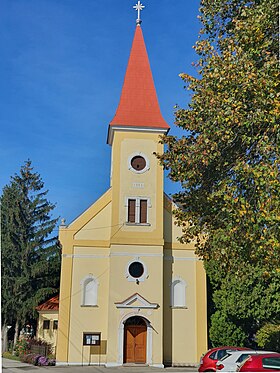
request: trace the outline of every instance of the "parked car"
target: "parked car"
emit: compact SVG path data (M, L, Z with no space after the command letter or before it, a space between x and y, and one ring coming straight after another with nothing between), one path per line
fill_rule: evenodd
M280 353L273 353L271 354L255 355L251 355L245 360L243 362L239 368L238 369L239 372L275 372L280 371Z
M223 346L224 347L219 347L213 348L209 350L203 355L202 356L200 360L200 365L198 371L201 372L216 372L216 364L218 360L222 359L222 357L226 355L228 351L237 351L250 350L247 348L243 347Z
M216 371L219 372L236 372L237 369L240 364L250 356L254 355L270 353L274 353L272 351L252 350L248 350L244 351L227 351L226 355L220 360L216 363Z

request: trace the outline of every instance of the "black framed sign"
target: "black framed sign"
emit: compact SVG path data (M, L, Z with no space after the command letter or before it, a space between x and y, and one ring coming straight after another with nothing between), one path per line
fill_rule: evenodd
M84 332L83 335L83 345L86 346L98 346L100 345L101 337L101 332L91 333L93 332Z

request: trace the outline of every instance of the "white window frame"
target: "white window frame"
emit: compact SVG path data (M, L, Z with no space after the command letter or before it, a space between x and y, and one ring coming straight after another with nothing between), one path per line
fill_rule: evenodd
M171 307L174 308L187 308L186 301L186 290L187 286L185 280L180 277L175 277L172 282L171 285ZM181 289L180 290L180 296L178 299L178 294L179 293L175 292L175 287L176 285L180 285ZM175 298L177 295L177 299Z
M145 196L138 197L140 196L128 196L130 197L126 197L125 201L126 213L126 224L129 225L150 225L149 220L149 208L151 208L151 202L149 197L143 197ZM147 202L147 222L145 223L140 223L140 201L142 200L146 200ZM135 200L135 223L128 222L128 205L129 207L128 201L131 200Z
M140 257L137 257L127 263L125 270L125 276L129 282L142 282L146 280L149 276L148 277L147 267L143 261L138 258ZM129 267L133 262L138 262L142 264L143 266L144 271L142 275L140 277L136 278L132 276L131 275L129 272Z
M88 274L80 283L81 289L81 306L86 307L97 307L98 303L98 290L99 282L96 277L95 278L92 274ZM86 294L85 290L88 283L89 283L92 282L94 283L94 289L92 302L89 302L89 304L86 304L85 299Z
M136 152L132 154L131 154L128 159L128 169L133 172L137 174L141 174L149 170L150 169L150 165L149 160L145 154L141 152ZM131 164L132 159L137 156L139 156L144 158L146 163L146 165L142 170L138 171L133 168Z

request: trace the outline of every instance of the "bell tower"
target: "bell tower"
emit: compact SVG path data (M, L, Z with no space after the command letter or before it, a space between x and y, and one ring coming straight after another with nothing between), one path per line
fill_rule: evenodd
M139 0L135 8L138 12L134 37L123 85L119 104L114 117L109 125L107 142L112 146L111 175L112 205L112 213L110 247L110 267L109 304L115 304L117 308L109 307L108 328L108 341L119 341L117 360L119 364L132 361L139 362L144 361L152 365L162 366L163 352L161 347L163 343L163 260L164 238L163 228L164 220L164 211L163 170L154 154L163 152L163 145L159 143L159 136L168 132L169 126L163 118L159 106L151 70L141 27L140 11L143 7ZM117 330L114 321L117 317L118 312L123 312L123 317L141 321L143 330L140 334L130 337L130 327L141 330L135 325L126 327L126 319L122 319ZM114 359L115 346L108 342L108 367ZM139 345L142 333L144 334L141 350L145 356L138 357L138 352L133 350L133 345ZM128 345L128 338L132 338L132 346ZM157 334L152 332L153 328L157 329ZM132 349L134 353L130 356Z
M119 104L113 119L109 124L108 137L108 142L112 147L111 179L112 195L112 244L129 243L133 244L146 243L162 244L163 236L163 171L154 154L163 152L163 145L159 143L159 136L169 131L169 126L163 118L159 106L148 57L138 15L137 23Z

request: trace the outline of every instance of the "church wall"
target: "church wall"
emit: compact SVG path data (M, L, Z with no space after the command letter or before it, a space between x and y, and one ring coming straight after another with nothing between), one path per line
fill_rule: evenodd
M207 349L208 344L207 327L207 290L205 270L204 271L203 261L200 260L196 262L196 281L197 285L196 288L197 320L196 324L197 346L197 362L199 359L202 355Z
M79 247L74 247L73 269L72 284L72 300L70 314L69 353L70 358L69 363L106 363L107 328L108 308L108 298L107 296L109 284L109 253L108 249L101 248ZM82 305L83 281L88 275L92 275L98 282L98 294L96 306L86 306ZM101 332L102 348L83 346L83 332Z
M183 234L181 227L176 224L176 218L172 212L178 208L173 201L166 196L168 195L164 195L164 237L165 247L169 246L169 248L173 247L173 248L186 250L195 250L195 243L194 241L190 243L186 244L181 244L178 240Z
M164 359L166 363L176 365L183 365L186 363L197 363L196 348L197 341L196 337L196 280L195 282L196 259L193 250L165 250L164 271L164 324L165 329L164 340L165 351L164 354ZM172 283L177 280L184 281L185 287L185 304L178 306L172 304Z
M179 364L183 362L195 363L197 362L196 353L196 335L195 331L196 321L196 293L195 270L196 260L193 251L174 250L173 253L174 262L173 267L173 279L180 278L186 282L186 299L185 308L173 307L172 312L173 340L174 340L173 347L173 364Z
M110 238L111 228L110 224L111 220L111 203L107 204L100 212L91 219L90 219L88 223L83 226L81 230L80 230L75 234L74 239L79 240L92 240L90 239L98 240L109 240Z
M155 246L142 246L122 245L112 247L111 249L110 282L111 280L110 286L114 288L114 296L113 301L116 302L124 300L133 293L142 293L149 297L149 301L158 303L161 298L161 294L152 288L158 283L161 284L162 266L162 248ZM147 269L145 279L137 284L135 280L130 281L127 277L127 269L130 262L135 260L140 260Z
M172 201L165 196L164 201L164 230L165 246L164 255L164 271L165 275L164 280L165 298L164 302L165 348L164 356L166 362L176 365L181 365L187 363L198 363L201 355L207 350L207 331L206 276L203 264L195 254L195 242L184 244L179 243L178 238L182 236L182 229L175 224L175 218L171 211L178 207ZM172 282L177 279L185 281L186 287L186 308L180 308L172 307L170 298Z
M114 141L112 145L112 157L113 161L112 172L112 208L113 212L112 217L112 233L111 244L119 244L124 242L128 244L163 245L163 225L156 222L162 222L162 215L163 197L162 193L163 187L163 171L161 167L158 167L157 159L153 154L154 151L161 153L163 148L162 144L158 144L159 135L154 133L134 132L120 132L116 131L114 135ZM126 224L127 220L127 197L147 197L150 201L148 209L148 221L150 223L145 226L133 226ZM139 174L129 170L129 160L133 154L141 154L145 156L149 163L149 170Z
M112 190L112 226L111 249L110 280L108 341L109 339L107 362L108 366L114 362L123 363L123 341L120 336L120 328L123 327L124 319L130 315L136 314L146 317L153 327L149 348L151 356L147 358L150 365L162 365L162 326L163 322L162 317L163 309L162 305L163 295L162 283L163 273L163 226L162 222L163 208L163 171L153 153L157 152L161 153L163 149L162 145L158 143L159 137L158 133L150 133L146 131L123 131L114 131L114 140L112 144L112 176L111 180ZM148 198L148 223L139 225L135 224L127 224L127 198ZM149 302L157 302L160 308L146 310L141 308L133 307L129 309L118 309L114 303L123 301L135 293L139 293ZM147 269L147 276L137 284L135 279L131 282L127 277L129 263L139 259ZM136 155L144 156L149 167L143 172L137 173L131 169L131 158Z
M142 232L144 228L145 232L154 232L158 228L156 222L157 200L156 196L157 188L156 190L157 182L157 175L154 171L157 167L155 156L153 154L156 148L156 142L150 136L143 136L141 133L141 138L137 139L134 134L134 138L126 138L121 141L121 149L120 164L126 164L127 166L121 168L120 177L121 180L125 180L125 187L124 184L120 192L119 220L126 222L126 209L124 209L126 197L135 195L141 197L146 197L150 198L150 205L148 208L148 219L150 226L142 227L133 227L133 233L137 232L136 234ZM143 151L140 153L148 158L151 168L142 174L137 174L134 172L128 170L129 165L128 160L135 151L140 149ZM128 232L132 229L128 226L124 226L122 230Z
M168 243L172 243L174 235L173 232L173 221L174 217L172 215L172 203L168 198L167 196L164 196L164 207L163 214L164 212L163 219L163 226L164 240L165 244Z
M150 322L153 328L152 335L152 344L151 348L152 354L150 364L162 364L162 314L163 310L162 305L163 296L162 281L163 274L162 255L162 247L154 246L113 245L111 249L110 280L108 339L109 341L107 363L110 364L117 361L122 364L123 360L121 355L123 351L123 340L120 340L119 330L124 320L130 316L137 315L144 317ZM133 304L131 308L117 308L115 302L122 302L136 292L140 294L149 302L156 303L160 306L156 309L144 309ZM144 279L137 284L136 280L130 281L127 277L127 270L129 263L136 259L142 262L147 271Z
M73 263L72 254L71 235L67 232L65 228L60 228L60 233L59 235L61 244L63 245L62 250L61 274L60 279L59 311L59 319L57 337L57 341L56 358L57 364L65 364L68 362L69 344L69 320L71 305L71 299L72 271L72 267Z

